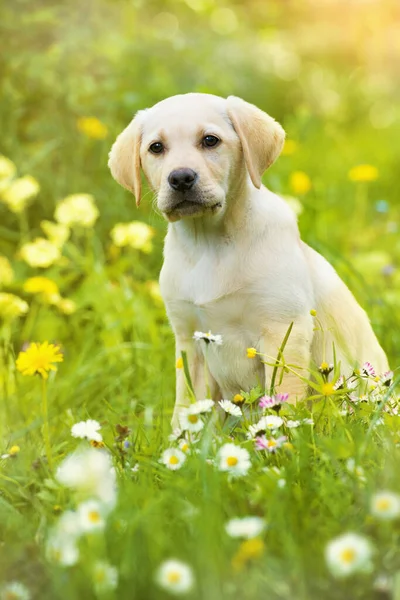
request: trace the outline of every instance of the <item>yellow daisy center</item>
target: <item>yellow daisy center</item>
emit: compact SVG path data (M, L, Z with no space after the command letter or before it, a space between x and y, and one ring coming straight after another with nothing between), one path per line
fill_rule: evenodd
M238 458L233 456L229 456L228 458L227 456L227 465L230 467L236 466L238 463Z
M197 415L196 414L192 414L188 416L188 421L193 424L197 423L198 421L199 420Z
M167 576L167 579L169 583L173 584L178 583L181 579L181 574L177 571L170 571Z
M386 498L381 498L383 499L379 499L376 503L376 506L377 510L384 512L390 508L390 501Z
M267 446L270 448L275 447L277 444L276 440L270 439L269 441L268 439Z
M189 445L187 443L183 443L185 444L182 444L181 449L182 451L187 452L188 448L189 450Z
M174 465L178 464L179 463L179 459L178 458L176 455L172 455L169 459L169 464Z
M354 549L350 548L346 548L340 553L340 557L343 562L349 564L353 562L356 556L356 553Z
M90 522L94 523L98 523L101 519L100 513L98 511L94 510L93 510L88 513L88 518Z

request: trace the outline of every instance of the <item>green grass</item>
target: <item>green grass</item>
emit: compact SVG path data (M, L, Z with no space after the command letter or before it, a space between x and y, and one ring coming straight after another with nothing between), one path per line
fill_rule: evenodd
M0 180L0 255L11 263L14 278L8 278L0 260L0 293L12 293L29 304L28 313L11 319L0 302L0 455L18 445L18 454L0 460L0 586L11 581L23 581L35 599L87 598L158 599L169 597L154 581L160 563L174 556L192 567L196 581L187 599L255 599L262 595L275 600L331 600L400 598L399 520L385 522L371 515L370 504L374 493L387 489L400 494L398 477L400 416L384 411L387 396L354 405L354 414L341 414L350 403L342 393L282 411L288 418L313 418L315 424L284 431L292 444L271 455L256 451L246 436L249 414L241 421L208 418L200 440L179 471L170 471L160 461L163 451L173 443L168 439L174 399L175 358L173 337L155 284L162 262L162 245L166 224L151 209L151 192L146 193L139 212L132 196L113 181L106 165L111 143L136 111L172 94L193 91L240 95L278 118L297 147L283 155L265 175L264 183L279 194L300 200L299 225L303 239L328 258L367 311L398 380L400 263L398 180L399 149L398 88L395 82L396 48L388 58L386 37L391 31L396 2L345 5L280 2L225 3L237 17L236 29L223 33L215 30L215 2L111 2L57 4L46 0L18 1L1 8L0 31L9 40L0 59L0 153L15 162L19 176L31 175L39 182L40 192L20 215L11 211L4 200L4 180ZM81 444L69 434L73 424L90 418L98 420L118 477L118 500L103 532L81 537L79 562L66 568L49 559L46 544L63 511L76 508L82 498L60 485L54 475L59 464ZM100 214L92 228L74 226L57 262L44 269L30 267L19 255L22 245L42 235L41 220L54 220L54 208L65 196L77 193L92 194ZM60 343L65 358L48 380L49 430L54 470L46 462L40 376L21 376L14 362L27 341ZM348 530L367 537L374 546L372 571L334 578L324 559L326 544ZM110 233L115 224L139 220L153 227L152 252L113 245ZM232 439L250 452L252 466L247 475L233 480L213 464L220 447ZM224 531L228 519L252 515L263 517L268 525L253 553ZM23 289L27 279L39 275L55 281L62 297L73 300L77 308L70 314ZM95 590L92 572L96 560L106 560L118 569L118 589L102 593ZM88 138L76 125L79 117L95 116L108 128L105 139ZM378 179L369 183L349 181L348 171L360 163L378 168ZM290 184L291 173L301 170L311 179L311 190L301 195ZM379 593L373 585L379 575L388 575L393 590ZM348 469L349 458L364 470L363 478ZM127 449L120 439L121 426L129 428ZM398 403L398 386L392 386L392 403Z

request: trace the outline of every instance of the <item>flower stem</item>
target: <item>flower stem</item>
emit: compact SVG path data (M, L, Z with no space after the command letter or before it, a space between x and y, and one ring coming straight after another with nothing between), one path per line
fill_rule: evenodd
M47 390L47 381L42 376L42 409L44 433L44 439L45 443L46 453L48 464L50 471L52 471L52 457L50 439L49 428L48 413Z

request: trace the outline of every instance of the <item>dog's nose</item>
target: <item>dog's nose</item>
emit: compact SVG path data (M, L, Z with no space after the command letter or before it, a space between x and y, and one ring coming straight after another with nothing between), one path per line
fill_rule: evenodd
M197 178L197 173L191 169L187 168L183 168L172 171L169 176L168 179L169 184L174 190L182 192L186 191L192 188Z

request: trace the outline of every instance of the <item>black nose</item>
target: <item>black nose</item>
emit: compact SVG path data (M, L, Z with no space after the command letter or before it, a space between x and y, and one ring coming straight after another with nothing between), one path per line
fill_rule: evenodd
M175 190L182 192L186 191L192 188L197 178L197 173L191 169L187 168L181 168L171 172L168 178L169 185Z

